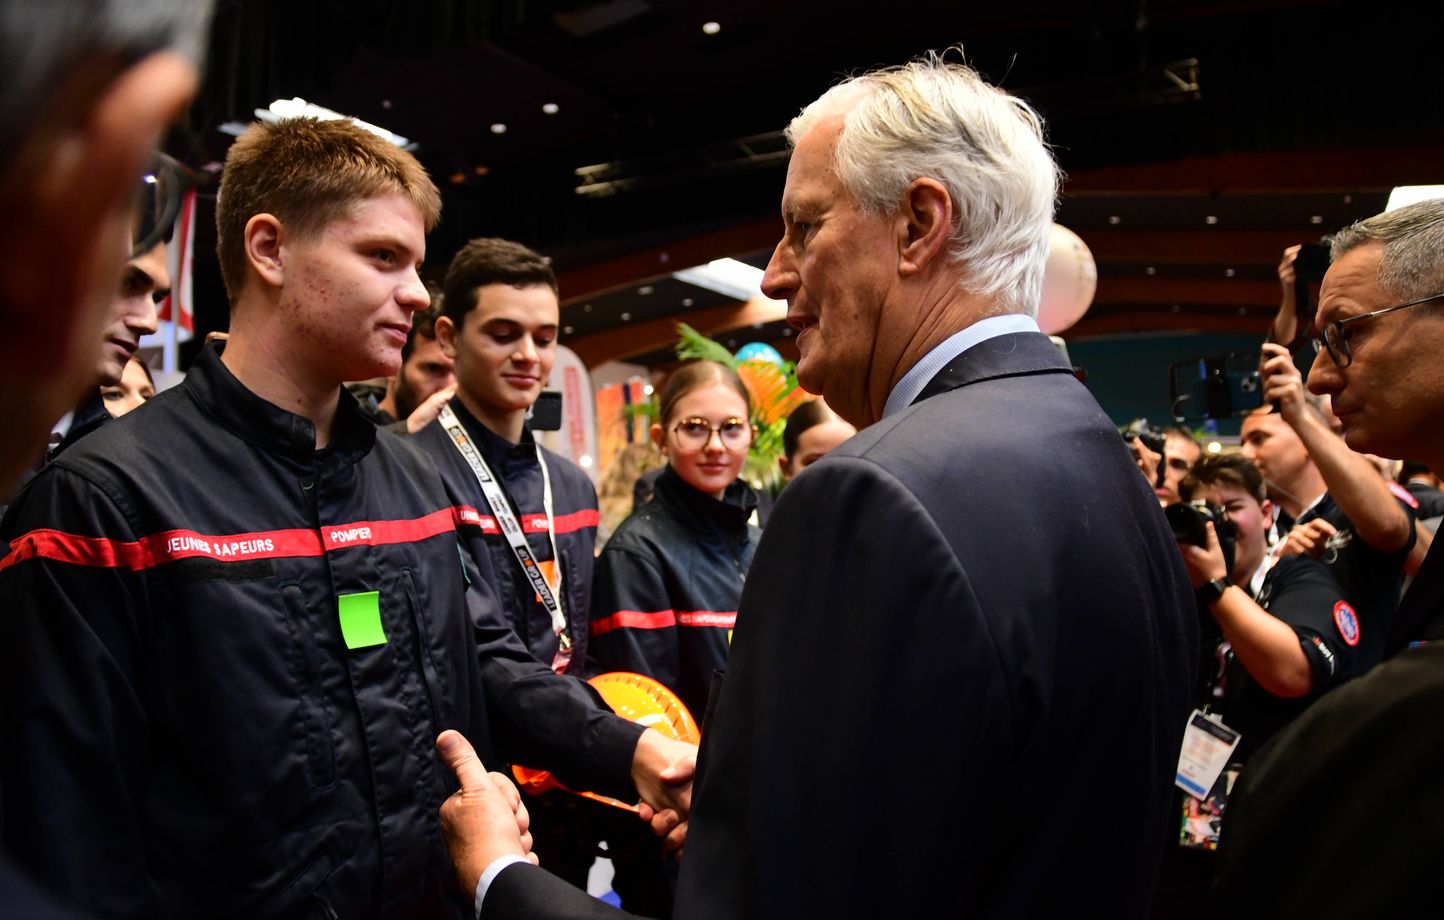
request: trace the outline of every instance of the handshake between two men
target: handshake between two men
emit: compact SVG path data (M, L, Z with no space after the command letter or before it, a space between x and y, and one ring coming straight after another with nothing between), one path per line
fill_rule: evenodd
M510 858L539 864L531 849L530 818L517 787L502 773L487 771L469 741L458 731L446 730L437 739L436 745L441 757L457 778L461 788L444 802L439 812L444 836L463 891L474 894L484 871L494 863ZM667 848L679 851L685 842L697 748L649 729L639 737L631 771L640 795L639 815L659 835L667 835Z

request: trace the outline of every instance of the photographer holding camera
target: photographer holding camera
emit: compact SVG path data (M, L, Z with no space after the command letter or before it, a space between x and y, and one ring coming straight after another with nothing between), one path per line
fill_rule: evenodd
M1353 675L1361 634L1360 621L1325 565L1307 556L1268 554L1265 540L1272 514L1261 474L1252 462L1240 455L1210 455L1201 459L1180 485L1184 498L1206 504L1174 506L1168 511L1171 522L1191 514L1199 528L1190 533L1175 522L1175 533L1201 608L1202 649L1215 651L1216 666L1208 668L1201 706L1219 714L1228 725L1242 736L1232 758L1239 763L1303 710L1315 698Z
M1185 501L1165 509L1198 599L1201 658L1195 700L1198 712L1191 718L1179 767L1180 787L1191 785L1191 793L1179 793L1179 847L1169 847L1155 898L1155 917L1194 916L1210 885L1220 824L1227 824L1227 801L1242 764L1318 697L1355 674L1360 624L1325 565L1306 556L1269 554L1265 541L1272 513L1260 471L1243 455L1204 455L1179 485ZM1231 750L1220 751L1208 772L1190 771L1190 757L1202 747L1237 742Z

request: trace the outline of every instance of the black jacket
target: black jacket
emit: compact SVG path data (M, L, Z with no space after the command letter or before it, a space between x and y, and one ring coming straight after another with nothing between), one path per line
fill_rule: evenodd
M747 521L756 506L756 494L744 481L733 482L721 501L691 488L668 466L657 480L652 499L626 519L607 542L600 557L594 586L591 620L593 669L597 671L631 671L651 676L676 692L698 722L703 718L713 670L724 667L745 576L761 532Z
M1169 825L1173 777L1192 692L1198 632L1192 592L1166 520L1108 419L1044 335L1018 332L983 341L943 368L912 406L873 425L800 474L783 490L748 577L720 700L705 732L675 915L691 920L718 918L1049 917L1076 911L1081 898L1090 914L1115 918L1144 916Z
M311 424L249 393L207 348L184 384L80 441L39 474L3 522L11 552L0 563L0 594L8 602L0 661L0 782L6 850L42 882L99 917L430 916L466 913L439 832L436 809L455 784L433 750L443 728L463 729L489 763L494 750L625 795L635 728L596 708L594 696L536 663L497 614L494 597L458 551L454 509L434 468L405 441L376 430L343 393L330 447L317 453Z
M558 648L551 619L524 573L490 510L474 474L438 419L414 435L415 443L434 461L457 505L477 512L461 516L459 529L465 546L494 590L512 626L539 662L551 664ZM573 663L567 673L583 676L588 640L587 628L599 514L595 489L586 474L571 461L542 448L551 481L556 544L562 559L562 603L573 645ZM515 445L489 430L455 397L449 404L496 477L500 478L537 561L551 561L552 548L546 532L542 472L537 459L537 445L528 427L520 443Z

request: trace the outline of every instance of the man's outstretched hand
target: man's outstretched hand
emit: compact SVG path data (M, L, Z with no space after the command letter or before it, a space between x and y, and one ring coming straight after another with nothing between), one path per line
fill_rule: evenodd
M510 855L520 856L535 864L539 861L531 851L532 838L529 829L529 816L516 787L501 773L487 773L472 746L458 731L447 730L438 737L436 745L441 757L456 775L461 788L443 803L440 810L441 825L463 892L473 893L483 872L497 858Z

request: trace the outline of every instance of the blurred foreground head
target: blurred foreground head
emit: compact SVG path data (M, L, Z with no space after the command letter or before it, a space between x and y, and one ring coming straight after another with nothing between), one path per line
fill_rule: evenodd
M0 490L8 490L18 471L42 449L51 425L93 384L105 326L123 265L136 243L136 195L161 135L188 105L196 89L198 61L211 6L210 0L5 0L0 10L0 172L0 318L0 432Z

